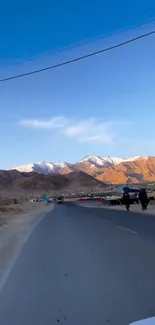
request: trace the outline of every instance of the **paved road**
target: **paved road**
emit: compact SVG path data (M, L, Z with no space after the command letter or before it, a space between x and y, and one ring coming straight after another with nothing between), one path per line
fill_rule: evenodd
M50 213L37 225L24 246L0 294L0 325L53 325L59 323L69 325L102 325L106 324L119 325L127 325L133 321L148 317L155 316L155 217L147 216L126 212L113 211L104 209L94 209L77 206L73 204L63 204Z

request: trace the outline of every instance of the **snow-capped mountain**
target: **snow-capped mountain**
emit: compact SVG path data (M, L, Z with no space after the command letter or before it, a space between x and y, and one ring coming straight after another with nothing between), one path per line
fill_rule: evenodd
M86 157L79 161L78 164L81 163L87 162L93 165L91 166L94 167L110 167L115 166L123 162L133 162L137 160L145 160L145 161L150 157L146 156L137 156L128 158L114 157L109 157L91 156L86 156Z
M74 167L74 164L70 164L65 162L56 163L50 162L37 162L39 163L34 163L26 165L19 166L11 169L15 169L21 172L25 172L27 173L32 172L36 172L42 174L54 174L61 173L62 170L66 168L70 171L74 171L78 168ZM75 164L77 166L86 162L90 163L92 168L95 166L96 167L110 167L120 163L120 162L124 161L123 158L113 157L107 157L91 156L87 156Z
M70 164L63 162L58 163L46 162L37 162L39 163L35 163L26 165L24 165L11 169L15 169L19 171L20 172L25 172L27 173L32 172L36 172L40 174L46 174L44 175L51 174L57 174L61 172L61 170L66 168L72 171L72 164Z
M78 164L80 163L81 164L85 162L87 162L93 165L92 168L93 166L100 167L108 167L116 165L124 161L125 161L125 159L117 157L108 157L92 156L86 156L86 157L79 161Z
M132 162L140 160L146 161L149 157L150 156L136 156L134 157L128 158L123 161L126 162Z
M20 172L26 172L24 173L35 172L46 175L51 174L60 174L65 175L71 172L76 171L82 171L85 173L90 175L103 182L115 184L124 184L127 182L131 182L136 183L146 181L155 181L155 157L145 156L137 156L129 158L109 157L92 156L88 156L73 164L62 162L58 163L48 162L40 162L32 164L25 165L14 168Z
M65 162L56 163L50 162L40 162L21 166L13 168L11 169L15 169L21 172L27 172L25 173L32 172L36 172L42 174L57 174L62 172L67 173L72 171L79 170L81 165L81 167L85 165L85 163L89 163L89 169L94 168L106 168L116 166L123 162L132 162L142 160L146 161L149 157L147 156L138 156L129 158L111 157L90 156L86 156L86 157L74 164L72 164Z

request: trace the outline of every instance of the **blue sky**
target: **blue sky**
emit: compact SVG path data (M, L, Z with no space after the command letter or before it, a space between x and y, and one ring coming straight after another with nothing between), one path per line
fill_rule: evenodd
M74 162L89 154L127 157L137 155L155 155L155 93L154 60L155 54L154 35L126 46L67 66L46 72L0 84L0 123L1 153L0 168L8 168L23 164L40 161L65 161ZM0 74L1 78L54 64L113 45L154 29L155 29L155 22L98 41L63 52L58 52L65 48L81 44L94 38L121 31L155 18L155 6L151 0L144 3L140 1L119 1L106 4L102 1L97 0L90 3L81 1L58 1L54 3L44 0L40 5L36 0L31 4L29 0L24 4L20 1L8 1L0 6ZM42 58L18 65L11 65L19 61L28 60L37 56L42 56ZM48 55L49 52L57 52L53 55Z

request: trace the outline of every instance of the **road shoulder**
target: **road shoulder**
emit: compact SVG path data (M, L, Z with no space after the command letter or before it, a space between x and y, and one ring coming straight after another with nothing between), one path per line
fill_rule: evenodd
M44 206L41 210L17 215L14 219L7 224L0 229L0 290L3 285L15 261L18 256L23 245L36 225L45 217L47 213L54 209L54 205L50 205L48 206Z

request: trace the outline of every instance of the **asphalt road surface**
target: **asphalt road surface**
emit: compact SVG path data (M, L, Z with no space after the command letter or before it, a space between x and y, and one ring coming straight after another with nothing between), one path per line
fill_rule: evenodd
M155 217L122 211L116 211L107 209L93 209L78 206L71 204L59 205L38 224L26 242L17 260L0 293L0 325L53 325L59 323L69 325L127 325L134 321L149 317L155 316Z

